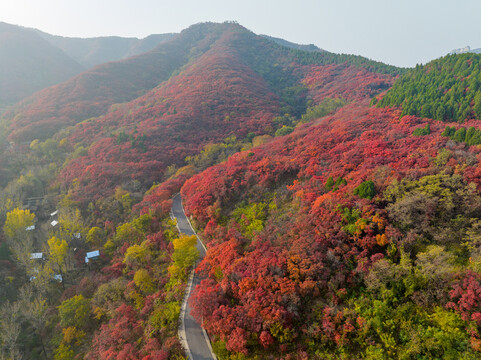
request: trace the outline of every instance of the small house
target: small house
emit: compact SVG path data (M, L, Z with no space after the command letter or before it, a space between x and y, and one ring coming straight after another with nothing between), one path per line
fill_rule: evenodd
M51 226L55 227L59 222L57 220L53 220L50 224L51 224Z
M53 217L57 215L59 211L57 210L56 210L49 215L52 217Z
M31 253L30 255L30 259L33 260L44 260L44 257L42 252L37 252L39 253Z
M98 250L95 251L87 252L85 258L85 263L87 263L87 264L91 261L96 260L100 258L100 251Z
M25 228L26 231L31 231L35 230L35 225L32 225Z

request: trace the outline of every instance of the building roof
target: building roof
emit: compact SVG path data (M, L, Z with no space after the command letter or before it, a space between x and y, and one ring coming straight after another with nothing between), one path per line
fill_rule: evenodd
M100 256L100 251L98 250L94 251L88 252L86 254L86 257L91 258Z
M89 259L93 259L99 257L100 255L100 251L98 250L94 251L93 251L86 253L85 259L85 263L88 263L89 261Z
M50 224L54 227L58 224L58 221L57 220L53 220Z
M35 230L35 225L32 225L25 228L26 231L30 231Z
M31 253L30 255L30 259L43 259L43 253L41 252L37 253Z
M56 210L49 215L52 217L58 214L58 212L60 211Z

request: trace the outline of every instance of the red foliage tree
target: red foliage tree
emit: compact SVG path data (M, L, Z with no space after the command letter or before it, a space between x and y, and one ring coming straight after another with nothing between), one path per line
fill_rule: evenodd
M108 324L102 325L99 332L95 335L90 352L86 355L88 359L140 359L138 348L137 341L142 335L142 326L134 309L130 306L123 304L116 310L116 316L110 320Z

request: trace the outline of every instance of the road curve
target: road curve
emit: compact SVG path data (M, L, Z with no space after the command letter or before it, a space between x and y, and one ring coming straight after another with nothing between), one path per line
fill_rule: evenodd
M206 333L190 314L191 309L188 302L191 292L200 281L199 275L192 271L187 287L181 311L181 323L179 331L179 335L188 356L192 360L217 360L212 351L210 342ZM172 215L177 221L177 226L180 233L188 235L196 235L197 239L196 247L199 251L200 255L198 263L206 256L206 249L195 232L185 214L183 209L181 196L178 194L173 197L173 203L171 211Z

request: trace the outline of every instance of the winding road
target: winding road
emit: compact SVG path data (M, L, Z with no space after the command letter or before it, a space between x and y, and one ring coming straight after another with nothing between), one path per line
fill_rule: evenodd
M211 345L207 334L190 314L191 309L188 303L192 289L200 283L201 277L192 270L187 286L186 292L182 306L181 313L181 323L179 331L179 336L188 356L192 360L216 360L216 356L213 354ZM199 251L200 255L198 262L202 260L206 254L206 249L195 232L185 214L182 204L182 200L180 194L173 196L172 215L177 221L177 226L180 233L188 235L196 235L197 239L196 247Z

